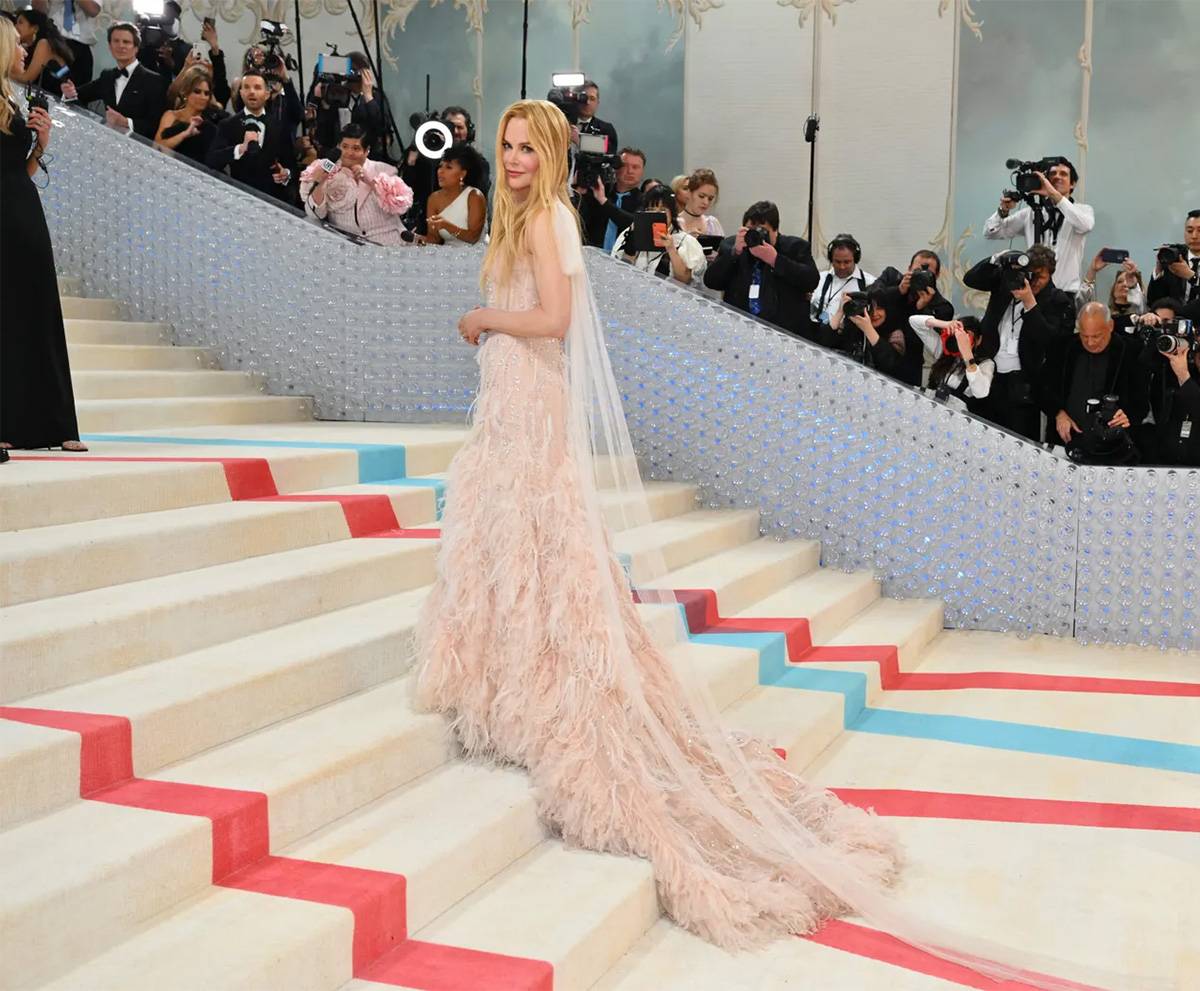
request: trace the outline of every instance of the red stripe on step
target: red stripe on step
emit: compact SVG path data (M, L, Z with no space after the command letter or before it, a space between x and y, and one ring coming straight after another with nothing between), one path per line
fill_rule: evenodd
M359 538L379 536L398 529L400 525L395 513L390 497L385 494L351 494L318 493L314 494L299 494L277 495L265 501L291 502L333 502L341 505L352 538Z
M982 991L1036 991L1035 985L1013 980L998 980L987 977L965 966L954 963L915 947L883 932L840 920L826 922L819 931L806 937L813 942L864 957ZM1059 985L1081 991L1100 991L1094 987L1054 978ZM1028 973L1029 979L1035 980L1043 976Z
M426 991L463 991L467 989L486 989L490 991L553 991L553 966L548 962L412 940L408 940L372 965L360 976L366 980Z
M1192 808L1089 802L885 789L832 788L831 792L844 802L864 808L872 808L881 816L946 819L1189 832L1200 832L1200 809Z
M73 456L35 456L21 455L11 457L16 461L61 461L115 463L167 463L220 464L224 471L231 498L235 501L277 495L277 490L268 460L260 458L150 457L122 457L91 455Z
M441 539L441 530L437 528L400 528L393 530L375 533L370 536L374 538L397 539Z
M677 602L683 606L689 630L693 634L717 632L770 632L783 633L786 639L789 659L798 657L811 646L811 635L807 618L768 618L764 617L744 618L725 618L720 615L715 591L708 589L677 589L672 592ZM643 597L635 590L634 601L643 602Z
M0 718L78 733L80 737L80 795L84 796L132 777L132 746L130 721L125 718L106 715L14 707L0 707Z
M213 883L266 857L269 852L268 808L266 794L150 779L134 779L88 796L91 800L128 807L209 818L212 824L212 879Z
M353 974L361 976L367 965L398 945L406 938L406 880L403 875L281 857L268 856L219 883L225 887L343 907L352 911L354 919L353 952Z

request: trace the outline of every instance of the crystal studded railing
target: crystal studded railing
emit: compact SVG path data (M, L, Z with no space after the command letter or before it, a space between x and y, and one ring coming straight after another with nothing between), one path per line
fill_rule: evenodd
M1083 640L1190 648L1195 644L1200 473L1187 470L1083 468L829 353L786 336L717 303L589 251L588 262L634 439L650 477L698 482L709 506L757 508L769 534L820 539L828 566L874 571L889 595L941 597L949 627L1077 636ZM81 276L87 290L128 300L139 316L171 322L177 343L214 348L226 366L263 373L272 392L312 395L322 418L463 422L477 383L475 351L460 342L454 328L460 313L478 302L479 250L388 249L351 243L203 171L105 128L90 117L57 106L49 185L43 194L61 270Z

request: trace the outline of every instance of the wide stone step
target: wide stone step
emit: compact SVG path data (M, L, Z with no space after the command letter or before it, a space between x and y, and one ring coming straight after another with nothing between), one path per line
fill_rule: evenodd
M137 924L207 886L212 878L208 819L113 808L105 803L84 801L0 834L0 862L21 866L0 890L0 953L9 969L31 984L51 976L133 934ZM412 685L401 679L251 735L174 766L156 777L166 781L265 793L270 806L269 831L272 849L278 849L442 764L451 756L451 742L442 716L413 712L408 703ZM156 834L134 825L139 815L171 822Z
M58 289L60 296L79 296L82 292L82 282L77 276L57 276Z
M64 324L69 348L78 345L109 346L122 345L167 346L171 328L166 323L130 321L117 319L90 319L81 317L65 320Z
M436 543L431 540L381 540L362 539L336 542L0 609L0 701L5 703L295 622L326 612L432 583Z
M640 582L654 559L660 555L668 569L678 569L699 559L749 543L757 539L759 534L759 514L755 511L728 512L705 510L697 510L677 517L622 531L613 536L613 545L616 551L631 556L633 581Z
M72 370L72 381L75 399L122 399L163 398L195 396L261 395L264 391L261 377L243 372L211 370L179 371L114 370L96 371Z
M37 528L9 535L0 545L0 607L151 578L352 537L342 505L332 501L280 501L267 499L231 502ZM393 487L386 495L401 526L414 526L434 519L434 495L432 489ZM347 487L346 494L359 495L356 487Z
M64 319L71 320L77 319L100 320L121 320L127 317L127 308L124 303L111 299L68 296L60 296Z
M72 372L111 370L121 371L164 370L187 371L216 368L217 360L214 352L204 348L166 345L162 344L78 344L68 344L69 362Z
M312 404L309 398L235 395L180 398L131 399L97 399L77 401L76 408L80 430L86 434L187 426L303 421L312 419Z

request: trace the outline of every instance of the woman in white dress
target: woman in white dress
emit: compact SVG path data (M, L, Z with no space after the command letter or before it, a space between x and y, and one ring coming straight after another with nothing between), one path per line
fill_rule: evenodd
M458 143L446 150L437 168L438 190L431 194L427 202L427 226L426 243L460 247L478 243L483 236L487 210L487 199L478 187L482 173L482 164L478 153L468 145Z

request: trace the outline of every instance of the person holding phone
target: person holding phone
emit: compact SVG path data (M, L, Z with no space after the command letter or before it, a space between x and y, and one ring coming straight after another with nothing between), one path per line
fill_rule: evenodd
M268 119L266 108L270 86L262 69L250 68L243 73L239 91L244 111L221 122L205 163L210 167L220 171L227 170L234 179L291 204L297 202L291 181L296 172L293 139L287 128L276 119Z
M1122 267L1115 275L1109 294L1109 308L1115 320L1145 312L1146 304L1142 275L1126 250L1105 247L1093 258L1076 294L1076 308L1080 309L1097 298L1096 279L1099 272L1111 264L1118 264Z
M648 192L642 202L642 211L635 216L634 223L619 234L611 253L613 257L634 265L639 270L652 272L662 278L671 278L681 284L688 285L701 279L707 264L703 249L696 238L680 228L674 209L674 194L668 189L656 187Z

